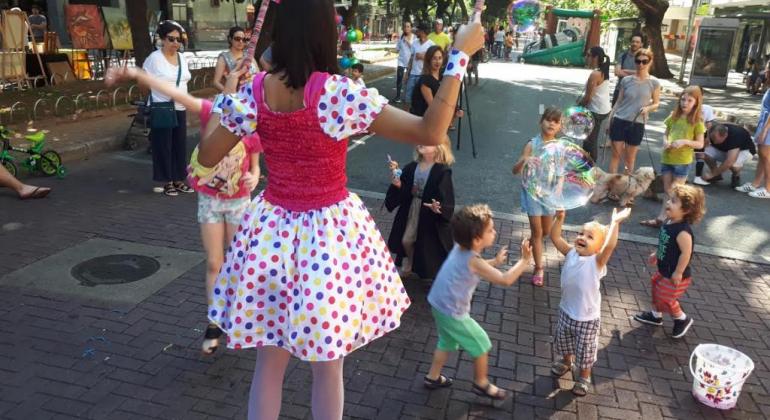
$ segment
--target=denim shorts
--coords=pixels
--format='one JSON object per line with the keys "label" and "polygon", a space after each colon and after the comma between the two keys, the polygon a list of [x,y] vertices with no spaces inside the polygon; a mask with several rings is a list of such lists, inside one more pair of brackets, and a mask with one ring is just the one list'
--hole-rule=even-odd
{"label": "denim shorts", "polygon": [[638,122],[632,122],[615,117],[611,120],[610,127],[610,138],[612,142],[622,141],[631,146],[639,146],[642,142],[645,130],[645,124]]}
{"label": "denim shorts", "polygon": [[661,174],[671,173],[675,178],[686,178],[689,172],[690,164],[684,164],[678,165],[661,163]]}
{"label": "denim shorts", "polygon": [[551,216],[555,215],[555,210],[539,202],[529,194],[526,190],[522,188],[520,195],[520,199],[521,211],[529,216]]}

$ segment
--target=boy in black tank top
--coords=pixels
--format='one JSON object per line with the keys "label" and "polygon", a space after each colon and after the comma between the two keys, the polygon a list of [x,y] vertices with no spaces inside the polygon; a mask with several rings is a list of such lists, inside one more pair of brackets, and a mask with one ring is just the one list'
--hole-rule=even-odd
{"label": "boy in black tank top", "polygon": [[699,222],[705,213],[705,196],[701,188],[688,185],[678,185],[673,188],[665,210],[668,221],[660,227],[657,251],[650,255],[649,262],[657,265],[657,271],[652,278],[652,310],[635,315],[634,320],[659,327],[663,324],[663,313],[667,313],[674,319],[673,338],[679,338],[685,335],[694,321],[682,311],[678,300],[686,291],[692,281],[690,265],[694,245],[694,238],[691,225]]}

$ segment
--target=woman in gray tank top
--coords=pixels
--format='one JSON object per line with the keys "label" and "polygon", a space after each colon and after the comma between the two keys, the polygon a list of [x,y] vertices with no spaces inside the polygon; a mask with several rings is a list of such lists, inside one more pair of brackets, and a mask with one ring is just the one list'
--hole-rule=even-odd
{"label": "woman in gray tank top", "polygon": [[248,43],[249,39],[245,34],[244,28],[235,26],[230,28],[227,39],[229,44],[228,50],[223,52],[219,55],[215,69],[213,84],[219,91],[223,91],[224,87],[224,79],[227,74],[235,69],[237,65],[243,57],[245,49]]}
{"label": "woman in gray tank top", "polygon": [[649,114],[657,110],[659,105],[661,88],[658,80],[648,73],[653,59],[653,55],[650,49],[640,49],[635,54],[636,74],[624,77],[621,81],[618,99],[610,113],[610,122],[609,135],[612,142],[612,154],[609,167],[609,173],[616,173],[622,157],[625,166],[624,173],[629,174],[634,171],[635,161],[638,150],[644,136],[644,130]]}

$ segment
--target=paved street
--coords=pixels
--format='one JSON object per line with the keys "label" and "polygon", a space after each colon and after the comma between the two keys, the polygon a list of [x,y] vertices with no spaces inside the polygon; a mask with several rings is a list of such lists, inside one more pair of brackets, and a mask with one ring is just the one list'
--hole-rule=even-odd
{"label": "paved street", "polygon": [[[139,151],[110,153],[72,165],[65,180],[31,179],[56,188],[49,199],[23,202],[0,190],[0,318],[0,419],[197,419],[244,418],[255,351],[223,351],[206,359],[199,354],[200,339],[205,325],[204,271],[193,194],[170,199],[151,192],[149,155]],[[664,330],[637,325],[629,317],[649,306],[649,274],[643,263],[651,246],[643,242],[620,241],[604,282],[599,359],[594,371],[595,393],[579,400],[572,397],[570,382],[555,383],[548,370],[552,359],[552,335],[559,299],[558,274],[563,259],[548,245],[546,288],[531,287],[528,275],[510,289],[481,284],[475,295],[472,313],[491,337],[490,374],[496,383],[514,392],[514,398],[495,408],[471,392],[472,363],[466,354],[451,357],[445,373],[457,379],[453,388],[429,392],[421,386],[437,337],[425,298],[430,284],[416,281],[405,282],[413,303],[398,330],[352,354],[345,362],[346,419],[658,419],[709,418],[762,419],[770,416],[770,266],[698,253],[693,259],[694,283],[681,303],[696,322],[686,338],[671,340],[669,320]],[[528,226],[515,216],[518,185],[508,173],[526,138],[535,133],[539,103],[568,105],[586,74],[582,70],[549,69],[547,81],[543,68],[494,63],[481,70],[485,79],[471,94],[479,158],[473,161],[465,132],[454,177],[459,202],[486,201],[503,214],[497,220],[498,246],[508,245],[514,253]],[[757,364],[734,410],[725,413],[702,406],[692,398],[688,359],[694,347],[712,341],[744,351]],[[744,219],[765,213],[759,204],[720,188],[709,192],[710,216],[696,234],[700,243],[767,253],[765,217],[752,226]],[[383,234],[388,235],[392,218],[376,195],[386,188],[385,154],[406,163],[410,149],[372,137],[361,144],[351,143],[349,170],[351,188],[359,189]],[[127,285],[84,286],[70,274],[76,263],[110,252],[146,255],[161,261],[159,275]],[[282,419],[310,419],[310,370],[308,364],[291,363],[284,387]],[[635,220],[652,212],[653,203],[639,202],[633,219],[622,230],[652,236],[634,225]],[[571,212],[567,222],[579,223],[609,206]],[[716,245],[719,237],[742,237],[727,246]],[[741,221],[731,226],[719,223],[729,216]],[[372,84],[386,87],[391,79]],[[752,235],[764,235],[753,243]]]}
{"label": "paved street", "polygon": [[[518,158],[526,142],[538,132],[539,111],[541,106],[558,105],[561,109],[572,105],[583,89],[583,85],[589,74],[587,70],[549,67],[513,63],[491,62],[480,66],[480,85],[469,90],[473,125],[478,154],[477,160],[472,158],[467,118],[463,122],[461,146],[453,172],[457,201],[461,203],[488,202],[494,210],[524,216],[519,210],[519,178],[511,175],[510,169]],[[708,213],[704,221],[695,231],[696,243],[701,246],[719,248],[725,251],[734,250],[770,261],[770,219],[754,216],[766,213],[767,203],[733,191],[729,187],[729,180],[706,188]],[[365,145],[357,146],[349,155],[349,175],[351,187],[363,190],[385,192],[388,181],[386,153],[403,164],[411,159],[411,147],[398,145],[375,136],[367,140]],[[671,112],[674,98],[663,94],[661,108],[652,117],[647,129],[655,168],[660,168],[660,149],[663,139],[663,119]],[[625,232],[652,238],[658,232],[639,225],[638,221],[655,216],[660,204],[639,198],[636,203],[630,222]],[[597,206],[590,205],[569,214],[575,224],[611,212],[610,203]],[[393,76],[371,84],[390,98],[395,94]],[[650,165],[650,156],[644,144],[638,153],[637,166]],[[757,161],[749,161],[743,171],[742,180],[752,180]],[[601,167],[607,168],[611,151],[606,149],[607,156]],[[449,132],[455,145],[457,132]],[[381,167],[381,171],[371,169]]]}

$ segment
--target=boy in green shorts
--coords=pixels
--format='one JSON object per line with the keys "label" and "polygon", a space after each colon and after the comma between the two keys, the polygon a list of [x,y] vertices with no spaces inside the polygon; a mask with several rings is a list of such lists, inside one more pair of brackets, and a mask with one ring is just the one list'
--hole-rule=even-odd
{"label": "boy in green shorts", "polygon": [[473,294],[480,280],[483,279],[493,284],[511,286],[528,267],[532,254],[531,248],[528,238],[521,242],[521,257],[514,266],[504,273],[495,268],[504,264],[507,260],[507,247],[503,247],[494,259],[486,260],[479,256],[483,249],[495,244],[496,234],[491,209],[485,204],[476,204],[462,209],[454,214],[451,222],[454,239],[456,243],[438,273],[428,296],[438,331],[438,341],[430,370],[424,379],[425,388],[436,389],[451,386],[453,381],[440,373],[450,353],[461,348],[470,354],[474,361],[474,370],[473,393],[497,400],[507,399],[508,393],[488,381],[488,353],[492,346],[487,334],[469,314]]}

